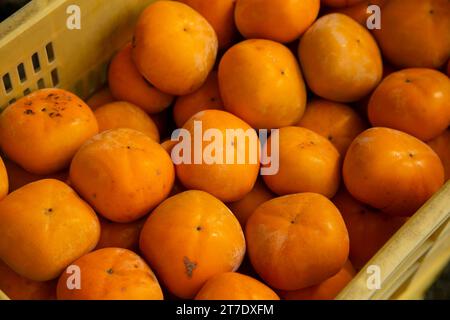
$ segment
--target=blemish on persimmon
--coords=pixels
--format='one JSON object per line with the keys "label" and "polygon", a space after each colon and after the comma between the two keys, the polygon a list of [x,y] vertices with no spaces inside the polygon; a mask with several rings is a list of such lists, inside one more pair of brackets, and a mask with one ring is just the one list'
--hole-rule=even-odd
{"label": "blemish on persimmon", "polygon": [[185,268],[187,276],[190,278],[192,277],[193,272],[197,266],[197,263],[190,261],[191,260],[187,257],[184,257],[183,261]]}

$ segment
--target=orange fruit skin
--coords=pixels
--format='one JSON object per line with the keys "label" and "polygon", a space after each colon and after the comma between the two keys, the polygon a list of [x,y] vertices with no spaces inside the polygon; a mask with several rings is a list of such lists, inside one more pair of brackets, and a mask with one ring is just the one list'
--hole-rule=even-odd
{"label": "orange fruit skin", "polygon": [[437,137],[445,131],[450,124],[450,80],[445,74],[431,69],[419,68],[415,69],[405,69],[394,73],[385,78],[373,93],[369,102],[368,111],[369,119],[373,126],[393,128],[405,132],[414,136],[423,141],[427,141]]}
{"label": "orange fruit skin", "polygon": [[334,300],[337,296],[347,285],[353,278],[356,274],[356,272],[352,265],[350,261],[347,261],[340,271],[336,274],[317,285],[300,290],[294,291],[285,292],[282,296],[284,300]]}
{"label": "orange fruit skin", "polygon": [[299,38],[315,20],[319,14],[320,0],[274,0],[270,1],[250,0],[237,0],[236,3],[235,17],[237,28],[244,37],[256,39],[267,39],[283,43],[289,43]]}
{"label": "orange fruit skin", "polygon": [[4,110],[0,116],[0,145],[7,156],[26,170],[32,173],[44,175],[54,173],[67,167],[78,148],[87,140],[98,132],[98,127],[95,117],[90,109],[81,99],[69,92],[59,89],[41,89],[19,100]]}
{"label": "orange fruit skin", "polygon": [[247,221],[250,216],[258,206],[267,201],[275,197],[275,195],[269,190],[265,184],[262,179],[258,179],[255,184],[252,190],[243,198],[235,202],[228,203],[227,205],[240,222],[242,227],[245,227]]}
{"label": "orange fruit skin", "polygon": [[450,59],[447,66],[447,74],[450,78]]}
{"label": "orange fruit skin", "polygon": [[8,193],[9,187],[9,183],[7,170],[2,158],[0,156],[0,200],[4,198]]}
{"label": "orange fruit skin", "polygon": [[378,6],[382,9],[387,0],[359,0],[351,5],[343,7],[336,8],[332,8],[329,13],[334,12],[341,13],[347,15],[359,23],[364,27],[366,27],[368,18],[373,14],[372,12],[368,13],[367,10],[369,6],[374,5]]}
{"label": "orange fruit skin", "polygon": [[350,252],[349,257],[356,269],[361,270],[366,264],[381,248],[406,221],[406,218],[387,215],[375,209],[366,206],[352,197],[344,188],[332,200],[340,211],[346,224],[349,235],[350,243]]}
{"label": "orange fruit skin", "polygon": [[348,257],[349,247],[348,234],[343,220],[339,211],[330,200],[321,195],[313,193],[301,193],[281,197],[270,200],[259,206],[247,221],[246,232],[247,248],[251,262],[256,271],[267,284],[276,289],[293,291],[316,285],[337,273],[341,269]]}
{"label": "orange fruit skin", "polygon": [[298,54],[306,81],[311,90],[320,97],[337,102],[353,102],[359,100],[370,93],[378,84],[382,77],[382,61],[379,49],[374,39],[368,31],[354,20],[347,16],[339,13],[334,13],[323,16],[316,21],[302,37],[299,45]]}
{"label": "orange fruit skin", "polygon": [[96,250],[110,247],[127,249],[138,253],[139,245],[139,240],[140,232],[143,226],[145,219],[138,220],[130,223],[120,223],[112,222],[108,220],[104,219],[100,219],[101,229],[101,233],[99,241],[96,248]]}
{"label": "orange fruit skin", "polygon": [[94,111],[99,107],[105,104],[110,103],[115,101],[114,97],[113,97],[109,88],[110,87],[103,87],[92,95],[86,102],[87,105]]}
{"label": "orange fruit skin", "polygon": [[175,95],[184,95],[194,92],[203,84],[214,65],[218,49],[218,41],[214,30],[204,17],[188,6],[182,3],[173,1],[157,1],[145,9],[139,19],[135,31],[133,42],[133,59],[137,68],[144,77],[157,88],[164,92]]}
{"label": "orange fruit skin", "polygon": [[304,115],[298,124],[298,126],[309,129],[328,139],[336,148],[342,156],[344,156],[349,146],[355,137],[365,130],[368,127],[358,114],[357,112],[347,105],[320,99],[315,99],[307,104],[307,107]]}
{"label": "orange fruit skin", "polygon": [[57,289],[57,296],[58,300],[163,300],[163,294],[160,286],[153,272],[141,257],[129,250],[118,248],[105,248],[88,253],[71,264],[80,267],[81,283],[81,289],[68,289],[67,284],[72,273],[63,272],[58,282]]}
{"label": "orange fruit skin", "polygon": [[[182,163],[176,165],[176,170],[177,176],[181,183],[188,189],[204,190],[225,202],[232,202],[242,199],[245,195],[251,191],[257,179],[259,171],[259,157],[255,157],[255,162],[251,161],[251,154],[259,150],[250,149],[249,139],[245,138],[245,132],[248,132],[254,144],[255,149],[259,147],[259,140],[254,130],[246,123],[237,117],[227,112],[218,110],[205,110],[193,116],[183,127],[190,133],[192,142],[200,137],[194,131],[194,121],[201,121],[203,132],[210,129],[219,130],[223,136],[223,144],[218,146],[224,151],[222,164],[219,163],[209,164],[204,161],[200,164],[194,164],[195,146],[194,142],[191,145],[191,159],[190,163]],[[236,138],[233,144],[227,143],[226,134],[227,129],[241,129],[244,131],[237,134],[238,138],[246,139],[245,147],[240,147]],[[226,156],[227,152],[234,152],[234,158],[233,163],[226,163]],[[204,155],[205,150],[211,143],[204,141],[201,150]],[[240,164],[237,160],[238,155],[245,156],[244,163]],[[175,149],[171,153],[179,154]]]}
{"label": "orange fruit skin", "polygon": [[52,281],[41,282],[29,280],[21,276],[15,272],[0,260],[0,289],[12,300],[54,300],[56,297],[56,282]]}
{"label": "orange fruit skin", "polygon": [[173,109],[173,117],[176,124],[180,129],[192,116],[201,111],[211,109],[217,109],[221,110],[224,108],[219,89],[217,73],[216,71],[212,71],[209,75],[205,83],[196,91],[187,95],[178,97]]}
{"label": "orange fruit skin", "polygon": [[0,258],[18,274],[31,280],[44,281],[55,279],[71,262],[93,249],[97,244],[100,234],[100,227],[98,219],[95,213],[69,186],[58,180],[46,179],[29,184],[13,192],[0,202],[0,235]]}
{"label": "orange fruit skin", "polygon": [[205,192],[192,190],[181,193],[167,199],[154,210],[147,220],[141,233],[140,244],[141,251],[145,257],[169,291],[180,298],[189,299],[195,296],[208,279],[218,274],[237,270],[245,254],[245,242],[244,235],[238,221],[226,206],[216,198]]}
{"label": "orange fruit skin", "polygon": [[384,6],[382,12],[382,29],[373,31],[375,35],[386,59],[396,66],[402,68],[420,67],[427,68],[440,68],[445,64],[450,54],[450,36],[448,30],[450,30],[450,7],[447,0],[389,0]]}
{"label": "orange fruit skin", "polygon": [[294,56],[289,49],[282,45],[273,41],[253,39],[244,41],[230,48],[223,57],[219,66],[219,84],[222,97],[226,110],[236,115],[257,129],[263,128],[272,129],[292,125],[298,122],[303,114],[306,103],[306,90],[299,66]]}
{"label": "orange fruit skin", "polygon": [[235,4],[236,0],[222,0],[218,1],[204,0],[177,0],[190,6],[202,15],[211,25],[214,29],[218,38],[218,43],[220,50],[229,47],[233,42],[237,36],[237,30],[235,24],[234,18]]}
{"label": "orange fruit skin", "polygon": [[[314,132],[306,128],[294,127],[286,127],[279,130],[279,170],[276,174],[263,176],[264,181],[271,190],[279,195],[283,195],[304,192],[310,192],[319,193],[329,198],[333,197],[338,189],[340,181],[340,157],[339,153],[329,140]],[[267,141],[270,156],[272,153],[272,137]]]}
{"label": "orange fruit skin", "polygon": [[78,151],[73,160],[70,169],[70,178],[74,187],[96,210],[100,214],[111,221],[125,223],[137,220],[145,215],[167,197],[172,187],[175,178],[174,167],[168,154],[159,144],[143,133],[130,129],[121,128],[104,132],[92,138]]}
{"label": "orange fruit skin", "polygon": [[102,106],[95,110],[94,114],[96,117],[99,127],[99,132],[103,132],[109,130],[123,128],[133,129],[141,132],[147,135],[155,141],[159,143],[159,132],[156,125],[150,116],[137,106],[127,102],[114,102]]}
{"label": "orange fruit skin", "polygon": [[365,0],[321,0],[321,2],[322,4],[327,6],[339,8],[352,6],[360,3],[364,1]]}
{"label": "orange fruit skin", "polygon": [[350,194],[358,200],[391,215],[406,216],[412,216],[444,183],[444,168],[437,154],[426,144],[414,137],[402,132],[393,129],[383,128],[371,128],[360,134],[353,142],[348,150],[344,161],[343,170],[344,182]]}
{"label": "orange fruit skin", "polygon": [[450,131],[446,130],[443,134],[432,140],[428,142],[428,145],[434,150],[441,160],[444,166],[445,174],[445,179],[446,181],[450,179]]}
{"label": "orange fruit skin", "polygon": [[208,280],[196,296],[194,300],[279,300],[278,295],[270,288],[261,282],[249,276],[234,272],[227,272],[215,276]]}
{"label": "orange fruit skin", "polygon": [[172,102],[174,98],[172,95],[161,92],[146,80],[139,72],[132,59],[132,46],[129,42],[125,47],[118,52],[111,62],[108,73],[108,82],[112,95],[116,100],[129,102],[138,106],[147,112],[152,114],[160,112],[167,108]]}

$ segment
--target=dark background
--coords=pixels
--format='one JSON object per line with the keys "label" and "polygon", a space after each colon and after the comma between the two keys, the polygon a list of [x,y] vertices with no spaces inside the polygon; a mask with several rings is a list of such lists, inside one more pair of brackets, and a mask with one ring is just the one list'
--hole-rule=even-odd
{"label": "dark background", "polygon": [[0,0],[0,22],[2,21],[19,9],[27,3],[31,1],[29,0]]}

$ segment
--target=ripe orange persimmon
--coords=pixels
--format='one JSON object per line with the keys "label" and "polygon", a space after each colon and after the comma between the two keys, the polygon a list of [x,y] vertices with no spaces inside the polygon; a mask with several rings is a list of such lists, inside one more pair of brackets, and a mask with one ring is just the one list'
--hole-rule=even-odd
{"label": "ripe orange persimmon", "polygon": [[[205,110],[193,116],[183,127],[190,133],[191,155],[175,166],[177,177],[186,188],[206,191],[225,202],[230,202],[242,199],[247,193],[251,191],[256,181],[259,171],[259,140],[255,131],[246,123],[232,114],[221,110]],[[195,128],[196,124],[201,124],[203,132],[211,129],[220,132],[223,141],[216,140],[214,144],[203,140],[200,146],[196,145],[195,141],[203,138]],[[173,153],[177,155],[184,151],[175,149],[183,144],[185,136],[178,145],[174,147]],[[201,163],[195,164],[195,153],[202,155]],[[234,135],[227,137],[227,130],[236,130]],[[211,146],[217,146],[216,150],[211,150]],[[227,162],[227,155],[231,160]],[[238,163],[241,157],[242,163]]]}
{"label": "ripe orange persimmon", "polygon": [[268,129],[283,127],[297,123],[303,114],[306,103],[306,93],[305,86],[299,66],[294,56],[289,49],[278,43],[267,40],[247,40],[230,48],[223,57],[219,66],[219,82],[220,90],[224,104],[226,110],[236,115],[257,129],[264,128]]}
{"label": "ripe orange persimmon", "polygon": [[218,274],[235,271],[241,263],[245,252],[245,242],[244,235],[238,221],[227,207],[218,199],[203,191],[186,191],[167,199],[154,210],[145,223],[141,233],[140,248],[144,256],[169,291],[181,298],[193,298],[208,279]]}
{"label": "ripe orange persimmon", "polygon": [[345,7],[352,6],[364,1],[365,0],[321,0],[321,2],[322,4],[327,6],[340,8]]}
{"label": "ripe orange persimmon", "polygon": [[450,80],[445,74],[431,69],[419,68],[406,69],[393,73],[383,80],[371,96],[368,107],[368,113],[369,119],[373,126],[380,127],[387,127],[399,130],[410,134],[424,141],[427,141],[437,137],[445,131],[450,124]]}
{"label": "ripe orange persimmon", "polygon": [[321,135],[329,140],[336,148],[342,156],[344,156],[349,146],[355,137],[366,129],[367,126],[357,112],[347,105],[320,99],[315,99],[308,103],[306,110],[304,115],[298,124],[298,126],[309,129]]}
{"label": "ripe orange persimmon", "polygon": [[414,67],[435,68],[439,68],[445,64],[450,55],[450,38],[449,34],[450,26],[450,6],[447,0],[390,0],[385,3],[382,12],[382,29],[373,31],[376,37],[384,55],[393,65],[403,68]]}
{"label": "ripe orange persimmon", "polygon": [[98,123],[99,128],[99,132],[102,132],[113,129],[126,128],[137,130],[147,135],[155,141],[159,143],[159,132],[157,126],[149,115],[136,105],[126,102],[118,101],[120,102],[113,102],[102,106],[96,109],[94,113]]}
{"label": "ripe orange persimmon", "polygon": [[[340,181],[340,156],[338,151],[329,140],[314,132],[306,128],[294,127],[284,127],[279,130],[279,170],[276,174],[263,176],[264,181],[271,190],[280,195],[283,195],[302,192],[310,192],[319,193],[329,198],[333,197],[338,189]],[[272,155],[272,143],[272,135],[268,140],[268,154]]]}
{"label": "ripe orange persimmon", "polygon": [[257,273],[272,287],[282,290],[296,290],[319,284],[339,271],[347,260],[349,249],[349,240],[345,224],[339,211],[330,200],[321,195],[313,193],[303,193],[284,196],[270,200],[259,206],[247,221],[246,232],[247,248],[251,262]]}
{"label": "ripe orange persimmon", "polygon": [[432,140],[428,142],[428,144],[436,153],[440,158],[444,166],[445,174],[445,180],[449,180],[450,178],[450,130],[446,130],[443,134]]}
{"label": "ripe orange persimmon", "polygon": [[295,291],[289,291],[282,294],[283,299],[288,300],[333,300],[346,286],[353,278],[356,274],[356,272],[352,265],[350,261],[347,261],[340,271],[336,274],[317,285],[303,289]]}
{"label": "ripe orange persimmon", "polygon": [[94,115],[89,107],[79,98],[73,94],[60,89],[41,89],[19,100],[5,109],[0,116],[0,143],[1,147],[8,157],[30,172],[38,174],[51,174],[63,169],[68,166],[74,154],[83,143],[98,132],[98,126]]}
{"label": "ripe orange persimmon", "polygon": [[354,20],[343,14],[336,13],[323,16],[315,22],[301,38],[298,53],[307,84],[315,94],[323,98],[339,102],[354,102],[369,94],[377,85],[382,77],[382,61],[379,49],[374,39],[368,31]]}
{"label": "ripe orange persimmon", "polygon": [[195,297],[196,300],[279,300],[278,295],[270,288],[261,282],[249,276],[234,272],[227,272],[215,276],[208,280]]}
{"label": "ripe orange persimmon", "polygon": [[68,186],[59,180],[47,179],[31,183],[13,192],[0,202],[0,258],[16,272],[22,276],[35,281],[45,281],[54,279],[73,261],[94,248],[98,241],[100,234],[100,225],[95,212]]}
{"label": "ripe orange persimmon", "polygon": [[145,221],[144,219],[139,220],[129,223],[120,223],[112,222],[108,220],[101,218],[100,221],[101,229],[101,233],[99,241],[96,247],[98,249],[106,248],[110,247],[127,249],[138,253],[139,243],[139,238],[141,230]]}
{"label": "ripe orange persimmon", "polygon": [[397,130],[385,128],[372,128],[363,132],[353,141],[346,154],[343,167],[343,175],[345,184],[350,194],[360,201],[389,214],[403,216],[409,216],[413,214],[444,184],[444,168],[437,154],[426,144],[414,137]]}
{"label": "ripe orange persimmon", "polygon": [[291,42],[299,38],[308,28],[312,24],[319,14],[320,0],[273,0],[269,1],[253,0],[237,0],[236,3],[235,17],[237,28],[244,37],[255,39],[267,39],[283,43]]}
{"label": "ripe orange persimmon", "polygon": [[218,48],[218,40],[213,28],[200,14],[190,7],[182,3],[173,1],[157,1],[145,9],[138,21],[133,40],[133,59],[138,69],[143,76],[158,89],[169,94],[180,95],[186,95],[196,90],[203,84],[214,65]]}
{"label": "ripe orange persimmon", "polygon": [[97,108],[105,104],[110,103],[115,101],[114,97],[113,97],[109,88],[110,87],[103,87],[103,88],[94,93],[86,102],[86,103],[91,109],[95,111]]}
{"label": "ripe orange persimmon", "polygon": [[218,1],[204,0],[177,0],[190,6],[197,11],[204,17],[205,17],[214,29],[218,38],[219,48],[226,48],[230,46],[237,35],[237,32],[234,19],[235,4],[236,0],[222,0]]}
{"label": "ripe orange persimmon", "polygon": [[258,179],[255,184],[252,190],[243,198],[235,202],[228,203],[227,205],[240,222],[242,227],[245,227],[247,221],[250,216],[257,207],[263,203],[275,197],[275,196],[267,187],[262,179]]}
{"label": "ripe orange persimmon", "polygon": [[375,209],[366,206],[352,197],[345,189],[342,189],[332,200],[340,211],[346,224],[349,235],[350,243],[350,249],[349,258],[357,270],[361,269],[404,223],[407,218],[387,215]]}
{"label": "ripe orange persimmon", "polygon": [[188,95],[178,97],[173,109],[173,115],[175,123],[178,127],[182,127],[192,116],[201,111],[211,109],[223,109],[223,104],[219,89],[218,80],[216,71],[212,71],[203,85],[196,91]]}
{"label": "ripe orange persimmon", "polygon": [[57,289],[57,296],[58,300],[163,300],[163,294],[157,279],[152,271],[142,258],[135,253],[126,249],[116,248],[105,248],[86,254],[71,264],[80,268],[80,289],[72,290],[66,287],[72,272],[63,272],[58,282]]}
{"label": "ripe orange persimmon", "polygon": [[4,163],[2,158],[0,156],[0,200],[4,198],[8,193],[9,187],[9,183],[7,170]]}
{"label": "ripe orange persimmon", "polygon": [[175,177],[173,164],[167,152],[156,142],[146,135],[135,130],[122,128],[103,132],[89,140],[75,155],[70,168],[70,178],[74,187],[96,210],[100,214],[111,221],[125,223],[137,220],[145,215],[167,197],[172,187]]}
{"label": "ripe orange persimmon", "polygon": [[111,92],[115,99],[121,101],[126,101],[135,104],[147,112],[152,114],[160,112],[167,108],[173,101],[173,96],[162,92],[157,89],[140,74],[132,59],[132,48],[131,44],[127,44],[113,59],[110,65],[108,73],[108,81]]}
{"label": "ripe orange persimmon", "polygon": [[56,281],[51,281],[39,282],[30,280],[23,277],[18,274],[0,260],[0,289],[12,300],[52,300],[56,298]]}

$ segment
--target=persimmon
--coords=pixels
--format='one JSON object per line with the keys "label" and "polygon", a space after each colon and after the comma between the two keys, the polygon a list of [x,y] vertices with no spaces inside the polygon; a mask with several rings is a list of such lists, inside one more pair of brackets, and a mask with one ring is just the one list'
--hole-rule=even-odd
{"label": "persimmon", "polygon": [[344,182],[350,194],[358,200],[391,215],[406,216],[412,216],[444,183],[444,168],[437,154],[427,145],[418,139],[412,136],[397,130],[385,128],[371,128],[360,134],[353,142],[348,150],[344,161],[343,170]]}
{"label": "persimmon", "polygon": [[347,7],[355,5],[364,1],[365,0],[321,0],[321,2],[322,4],[327,6],[340,8],[345,7]]}
{"label": "persimmon", "polygon": [[114,97],[113,97],[109,87],[103,87],[92,95],[88,100],[87,98],[86,104],[94,111],[99,107],[105,104],[110,103],[115,101]]}
{"label": "persimmon", "polygon": [[306,81],[311,90],[320,97],[337,102],[354,102],[369,94],[378,84],[382,77],[382,61],[379,49],[374,39],[366,29],[348,16],[338,13],[334,13],[323,16],[316,21],[301,38],[298,53]]}
{"label": "persimmon", "polygon": [[219,89],[218,80],[216,71],[212,71],[203,85],[196,91],[190,94],[184,96],[178,97],[173,109],[173,115],[175,123],[178,127],[182,127],[192,116],[201,111],[211,109],[223,109],[223,104]]}
{"label": "persimmon", "polygon": [[[186,188],[206,191],[225,202],[231,202],[239,200],[252,190],[259,172],[259,140],[255,131],[246,123],[232,114],[221,110],[205,110],[191,117],[183,127],[191,135],[187,138],[183,137],[178,145],[183,148],[186,139],[191,138],[186,143],[193,142],[186,147],[191,149],[190,156],[184,156],[184,150],[179,150],[176,145],[172,153],[178,155],[183,152],[183,161],[176,164],[177,177]],[[202,132],[206,132],[211,129],[222,136],[222,141],[213,139],[215,144],[205,141],[201,132],[196,129],[196,125],[201,125]],[[195,163],[195,156],[198,152],[202,156],[199,163]],[[202,145],[196,145],[196,140],[202,141]],[[227,130],[234,130],[233,134],[227,134]],[[217,145],[216,150],[210,150]]]}
{"label": "persimmon", "polygon": [[194,92],[203,84],[214,65],[218,49],[218,41],[213,27],[197,12],[189,6],[179,2],[171,1],[157,1],[146,8],[138,20],[133,39],[133,59],[137,68],[144,77],[157,88],[164,92],[175,95],[184,95]]}
{"label": "persimmon", "polygon": [[139,240],[140,232],[144,224],[145,220],[143,219],[128,223],[120,223],[112,222],[106,219],[101,218],[100,221],[101,229],[101,233],[99,241],[95,249],[101,249],[110,247],[127,249],[138,253],[139,244]]}
{"label": "persimmon", "polygon": [[382,28],[378,30],[374,30],[374,33],[385,57],[394,65],[401,68],[417,67],[432,68],[439,68],[445,64],[450,54],[450,38],[448,30],[450,30],[450,7],[447,0],[390,0],[383,6],[382,15]]}
{"label": "persimmon", "polygon": [[379,250],[405,222],[407,218],[387,215],[377,210],[367,206],[353,198],[344,188],[332,199],[333,202],[340,211],[346,224],[349,235],[350,243],[350,249],[349,258],[357,270],[362,268]]}
{"label": "persimmon", "polygon": [[445,132],[436,138],[428,142],[428,145],[434,150],[441,160],[444,166],[445,176],[445,180],[449,180],[450,178],[450,130],[446,130]]}
{"label": "persimmon", "polygon": [[419,68],[414,68],[410,69],[406,69],[393,73],[384,79],[371,96],[368,107],[368,113],[369,119],[373,126],[393,128],[410,134],[424,141],[427,141],[437,137],[445,131],[450,124],[450,80],[445,74],[431,69]]}
{"label": "persimmon", "polygon": [[167,199],[154,210],[145,223],[141,233],[140,244],[141,251],[162,282],[172,293],[181,298],[193,298],[209,278],[218,274],[235,271],[241,263],[245,252],[245,241],[243,232],[238,221],[227,207],[219,200],[206,192],[193,190],[181,193]]}
{"label": "persimmon", "polygon": [[288,300],[332,300],[336,298],[338,294],[342,291],[353,278],[356,274],[356,272],[352,265],[350,261],[347,261],[339,272],[333,276],[329,278],[317,285],[296,291],[292,291],[286,292],[282,295],[283,299]]}
{"label": "persimmon", "polygon": [[320,0],[273,0],[269,1],[253,0],[237,0],[236,3],[235,17],[237,28],[244,37],[256,39],[267,39],[283,43],[289,43],[299,38],[308,28],[312,24],[319,14]]}
{"label": "persimmon", "polygon": [[73,159],[70,169],[70,178],[74,187],[96,210],[100,214],[111,221],[125,223],[137,220],[145,215],[167,197],[172,187],[175,176],[173,164],[167,152],[156,142],[146,135],[138,131],[131,129],[120,128],[103,132],[91,139],[81,147]]}
{"label": "persimmon", "polygon": [[233,42],[237,36],[237,32],[234,19],[235,4],[236,0],[222,0],[218,1],[204,0],[177,0],[190,6],[197,11],[204,17],[205,17],[214,29],[217,35],[218,39],[219,48],[223,49],[229,47]]}
{"label": "persimmon", "polygon": [[196,300],[279,300],[278,295],[270,288],[261,282],[249,276],[234,272],[226,272],[215,276],[208,280],[195,297]]}
{"label": "persimmon", "polygon": [[100,227],[98,219],[94,211],[68,186],[60,181],[52,179],[46,179],[31,183],[11,193],[0,202],[0,235],[0,258],[17,273],[31,280],[44,281],[55,279],[71,262],[90,251],[96,246],[100,235]]}
{"label": "persimmon", "polygon": [[349,240],[345,224],[339,211],[330,200],[319,194],[311,193],[299,193],[276,198],[268,201],[259,206],[249,218],[246,225],[246,232],[247,248],[251,262],[256,271],[267,284],[276,289],[293,291],[316,285],[337,273],[345,263],[348,257],[349,247]]}
{"label": "persimmon", "polygon": [[99,132],[102,132],[113,129],[126,128],[137,130],[147,135],[155,141],[159,143],[159,132],[156,125],[149,115],[136,105],[126,102],[118,101],[120,102],[115,102],[104,105],[95,110],[94,114],[97,120],[99,128]]}
{"label": "persimmon", "polygon": [[132,59],[132,47],[130,42],[125,47],[118,52],[111,62],[108,73],[108,81],[111,92],[115,100],[131,102],[150,114],[159,113],[168,107],[172,102],[174,98],[172,95],[164,93],[157,89],[140,74]]}
{"label": "persimmon", "polygon": [[7,170],[4,163],[2,158],[0,156],[0,200],[4,198],[8,193],[9,187],[9,183]]}
{"label": "persimmon", "polygon": [[50,281],[40,282],[27,279],[21,276],[15,272],[3,262],[0,259],[0,289],[12,300],[54,300],[56,297],[56,281]]}
{"label": "persimmon", "polygon": [[258,179],[255,184],[252,190],[243,198],[235,202],[228,203],[227,205],[240,222],[242,227],[244,227],[249,217],[258,206],[263,203],[275,197],[275,195],[269,190],[265,184],[262,179]]}
{"label": "persimmon", "polygon": [[[334,196],[338,189],[340,181],[340,156],[338,151],[328,139],[306,128],[294,127],[287,127],[279,129],[279,170],[276,174],[263,176],[264,181],[270,189],[279,195],[283,195],[304,192],[310,192],[319,193],[330,198]],[[276,152],[276,150],[272,151],[272,141],[273,137],[268,138],[268,153]]]}
{"label": "persimmon", "polygon": [[367,126],[358,113],[348,106],[343,104],[320,99],[315,99],[307,104],[307,107],[304,115],[298,124],[298,126],[309,129],[321,135],[329,140],[336,148],[342,156],[344,156],[349,146],[355,137],[365,130]]}
{"label": "persimmon", "polygon": [[163,294],[158,281],[153,272],[143,259],[133,252],[122,248],[104,248],[85,255],[73,262],[72,265],[77,266],[80,271],[80,289],[69,289],[67,285],[70,280],[69,278],[72,272],[63,272],[58,282],[57,289],[57,296],[58,300],[163,300]]}
{"label": "persimmon", "polygon": [[299,66],[294,56],[289,49],[282,45],[273,41],[256,39],[243,41],[229,49],[222,58],[219,67],[219,82],[220,90],[224,104],[226,110],[236,115],[257,129],[263,128],[270,129],[292,125],[298,122],[303,114],[306,103],[306,89]]}
{"label": "persimmon", "polygon": [[32,173],[44,175],[54,173],[67,167],[78,148],[87,140],[98,132],[98,126],[94,115],[90,108],[79,98],[72,93],[59,89],[40,89],[20,99],[5,109],[0,116],[0,145],[7,156],[26,170]]}

